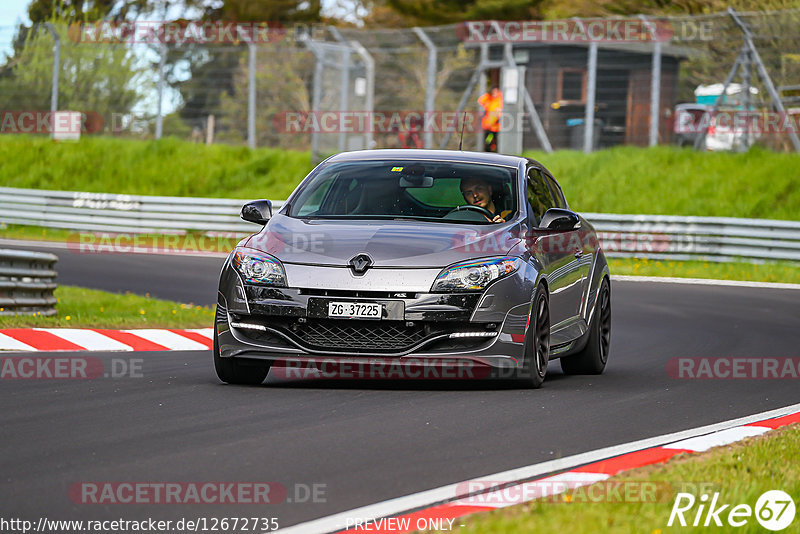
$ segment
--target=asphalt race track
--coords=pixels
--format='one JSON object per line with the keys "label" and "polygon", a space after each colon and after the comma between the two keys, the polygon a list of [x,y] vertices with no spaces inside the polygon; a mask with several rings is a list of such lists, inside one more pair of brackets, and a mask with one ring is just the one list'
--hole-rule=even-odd
{"label": "asphalt race track", "polygon": [[62,247],[43,245],[17,245],[9,240],[1,240],[0,248],[18,249],[54,253],[59,259],[55,266],[59,285],[72,285],[122,293],[126,291],[139,294],[149,293],[152,297],[210,306],[216,302],[217,280],[225,257],[141,254],[84,254],[73,252]]}
{"label": "asphalt race track", "polygon": [[[800,357],[798,291],[633,282],[612,283],[613,320],[612,353],[606,373],[598,377],[564,377],[554,361],[542,390],[519,390],[485,382],[294,381],[254,387],[221,385],[215,377],[209,352],[93,353],[109,368],[112,358],[141,359],[142,377],[87,380],[3,380],[0,389],[2,441],[0,500],[10,505],[16,517],[62,519],[172,519],[199,517],[277,517],[282,527],[414,492],[533,463],[786,406],[800,401],[797,380],[692,380],[671,378],[665,369],[671,357]],[[220,259],[134,255],[97,255],[91,260],[59,251],[60,283],[139,292],[198,303],[212,303]],[[108,482],[279,482],[288,488],[291,501],[271,505],[75,504],[67,492],[74,483]],[[325,493],[315,502],[307,502],[306,489],[314,485]]]}

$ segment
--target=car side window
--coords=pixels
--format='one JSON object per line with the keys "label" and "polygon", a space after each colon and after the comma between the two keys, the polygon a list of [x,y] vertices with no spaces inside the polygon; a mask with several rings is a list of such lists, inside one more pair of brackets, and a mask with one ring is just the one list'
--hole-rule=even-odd
{"label": "car side window", "polygon": [[556,206],[549,189],[546,184],[542,174],[537,168],[530,168],[528,172],[527,181],[527,200],[536,225],[538,225],[546,211],[551,208]]}
{"label": "car side window", "polygon": [[546,182],[552,192],[555,204],[555,207],[566,209],[568,208],[567,202],[559,185],[552,176],[546,173],[543,173]]}

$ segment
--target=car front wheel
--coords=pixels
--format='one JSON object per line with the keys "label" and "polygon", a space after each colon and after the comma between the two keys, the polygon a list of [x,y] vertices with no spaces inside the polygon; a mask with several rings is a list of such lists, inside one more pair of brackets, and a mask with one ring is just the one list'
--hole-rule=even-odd
{"label": "car front wheel", "polygon": [[532,388],[537,388],[541,387],[545,379],[550,352],[550,332],[549,299],[545,289],[541,284],[537,289],[534,299],[529,324],[525,338],[525,348],[523,365],[518,374],[518,379],[522,386]]}
{"label": "car front wheel", "polygon": [[270,369],[270,365],[265,363],[257,362],[245,364],[235,358],[221,358],[217,333],[215,327],[213,342],[213,357],[215,370],[218,377],[221,381],[229,384],[246,385],[257,385],[262,383],[266,377]]}

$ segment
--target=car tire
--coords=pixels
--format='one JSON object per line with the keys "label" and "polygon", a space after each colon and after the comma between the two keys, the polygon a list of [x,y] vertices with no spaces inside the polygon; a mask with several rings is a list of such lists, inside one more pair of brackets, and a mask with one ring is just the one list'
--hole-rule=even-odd
{"label": "car tire", "polygon": [[561,359],[561,366],[563,373],[571,375],[585,374],[594,375],[601,374],[605,368],[609,354],[611,333],[611,303],[610,284],[606,276],[602,281],[598,296],[595,312],[586,346],[578,353]]}
{"label": "car tire", "polygon": [[549,298],[546,290],[543,285],[539,285],[534,296],[529,324],[524,343],[525,348],[523,365],[518,374],[517,379],[521,386],[535,389],[541,387],[545,379],[550,352],[550,329]]}
{"label": "car tire", "polygon": [[229,384],[242,385],[258,385],[262,383],[266,377],[270,368],[270,364],[257,363],[250,365],[242,365],[242,363],[231,357],[227,358],[221,358],[220,353],[217,333],[215,327],[213,339],[213,355],[214,365],[217,376],[221,381]]}

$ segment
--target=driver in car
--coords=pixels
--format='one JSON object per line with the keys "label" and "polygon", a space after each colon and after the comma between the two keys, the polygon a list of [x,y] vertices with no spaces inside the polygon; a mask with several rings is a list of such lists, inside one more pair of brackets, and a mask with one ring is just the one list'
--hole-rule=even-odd
{"label": "driver in car", "polygon": [[485,214],[484,215],[490,222],[499,223],[506,222],[506,218],[513,212],[509,209],[501,212],[496,208],[493,197],[493,190],[491,185],[486,181],[480,178],[467,178],[462,180],[460,186],[461,192],[465,200],[469,204],[483,208],[489,212],[492,216],[491,218]]}

